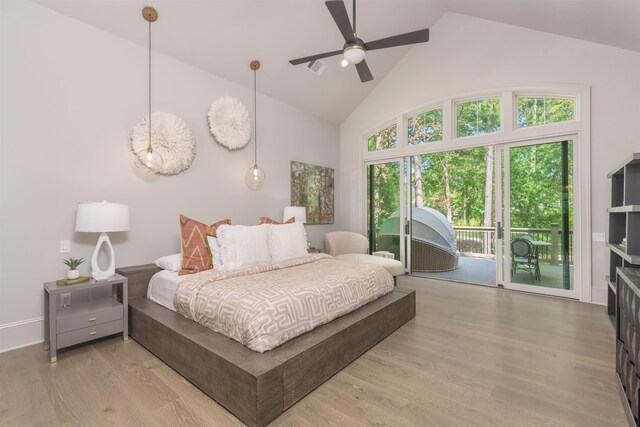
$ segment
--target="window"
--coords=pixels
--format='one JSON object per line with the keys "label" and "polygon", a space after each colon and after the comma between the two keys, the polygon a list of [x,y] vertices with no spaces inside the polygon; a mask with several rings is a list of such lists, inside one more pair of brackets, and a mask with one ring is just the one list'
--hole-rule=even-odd
{"label": "window", "polygon": [[573,99],[537,97],[517,97],[517,127],[522,128],[572,120],[574,119],[575,103]]}
{"label": "window", "polygon": [[478,100],[457,104],[457,118],[456,122],[457,130],[457,137],[463,137],[497,132],[501,130],[500,115],[500,99],[496,98],[494,99],[486,99]]}
{"label": "window", "polygon": [[431,142],[442,141],[443,137],[442,129],[443,125],[442,109],[436,109],[418,114],[408,119],[408,144],[413,145],[422,144]]}
{"label": "window", "polygon": [[398,125],[394,124],[380,131],[373,135],[368,138],[368,151],[376,151],[388,149],[397,147],[397,126]]}

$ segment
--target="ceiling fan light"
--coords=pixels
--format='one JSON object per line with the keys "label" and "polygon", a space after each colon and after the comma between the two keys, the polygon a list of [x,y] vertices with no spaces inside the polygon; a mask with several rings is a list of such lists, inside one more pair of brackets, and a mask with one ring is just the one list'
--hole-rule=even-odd
{"label": "ceiling fan light", "polygon": [[343,68],[348,66],[349,64],[349,62],[345,59],[343,58],[341,62],[340,63],[341,67],[343,67]]}
{"label": "ceiling fan light", "polygon": [[357,64],[364,60],[366,52],[362,46],[356,45],[349,46],[344,49],[343,56],[346,61],[351,64]]}

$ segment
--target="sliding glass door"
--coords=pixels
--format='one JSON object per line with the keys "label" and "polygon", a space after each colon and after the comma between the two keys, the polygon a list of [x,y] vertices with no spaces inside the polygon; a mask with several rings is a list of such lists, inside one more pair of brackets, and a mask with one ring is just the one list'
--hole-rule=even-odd
{"label": "sliding glass door", "polygon": [[381,256],[385,256],[399,260],[404,261],[404,246],[399,243],[404,235],[404,222],[401,218],[401,214],[404,215],[404,211],[401,207],[405,197],[406,186],[404,184],[404,163],[402,159],[369,164],[367,166],[367,235],[370,246],[370,253],[375,253]]}
{"label": "sliding glass door", "polygon": [[495,147],[479,147],[445,152],[418,155],[410,157],[411,191],[411,270],[414,275],[432,278],[493,286],[497,285],[498,260],[496,256],[496,211],[494,202],[496,197],[495,176]]}
{"label": "sliding glass door", "polygon": [[504,284],[506,288],[575,298],[579,296],[574,285],[574,246],[573,173],[574,143],[570,140],[537,144],[507,144],[502,149],[504,189],[503,208],[505,225],[503,244],[505,269]]}
{"label": "sliding glass door", "polygon": [[524,142],[417,155],[367,164],[367,229],[371,253],[401,260],[413,275],[435,279],[493,286],[502,285],[506,288],[573,298],[579,297],[574,281],[574,216],[573,205],[574,145],[572,140],[552,142]]}

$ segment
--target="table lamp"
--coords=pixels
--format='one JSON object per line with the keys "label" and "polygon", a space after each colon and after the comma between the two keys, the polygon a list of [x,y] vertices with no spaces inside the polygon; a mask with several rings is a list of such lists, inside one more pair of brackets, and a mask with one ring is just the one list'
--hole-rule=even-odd
{"label": "table lamp", "polygon": [[[129,230],[129,209],[127,205],[118,203],[110,203],[104,201],[102,202],[81,202],[78,206],[75,231],[80,232],[94,232],[101,233],[91,259],[91,277],[96,280],[105,280],[111,277],[115,274],[115,257],[113,247],[106,232],[119,232]],[[105,270],[101,270],[98,264],[98,255],[102,244],[106,245],[109,262],[108,266]]]}
{"label": "table lamp", "polygon": [[[295,222],[304,224],[307,222],[306,213],[306,207],[301,207],[292,206],[290,207],[284,207],[283,218],[283,223],[290,219],[295,217]],[[314,249],[310,241],[307,238],[307,250],[310,251]]]}
{"label": "table lamp", "polygon": [[283,223],[295,216],[295,223],[306,223],[307,219],[306,218],[306,207],[299,207],[293,206],[291,207],[284,207],[283,218]]}

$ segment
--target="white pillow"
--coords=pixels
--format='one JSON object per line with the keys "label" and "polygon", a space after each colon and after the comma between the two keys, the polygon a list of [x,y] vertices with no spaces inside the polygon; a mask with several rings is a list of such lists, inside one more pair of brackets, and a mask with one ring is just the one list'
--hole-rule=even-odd
{"label": "white pillow", "polygon": [[307,241],[305,229],[303,223],[293,223],[289,224],[269,225],[267,233],[270,257],[271,261],[279,261],[302,256],[307,255]]}
{"label": "white pillow", "polygon": [[180,270],[181,266],[182,257],[181,253],[165,256],[157,259],[153,262],[156,266],[164,270],[176,272]]}
{"label": "white pillow", "polygon": [[220,247],[217,238],[209,235],[207,235],[207,240],[210,251],[211,256],[214,269],[219,270],[224,270],[221,257]]}
{"label": "white pillow", "polygon": [[221,225],[216,232],[220,249],[221,258],[224,269],[234,269],[249,265],[263,263],[269,261],[269,252],[267,242],[267,225],[248,226],[234,225]]}

